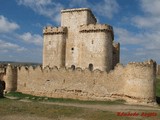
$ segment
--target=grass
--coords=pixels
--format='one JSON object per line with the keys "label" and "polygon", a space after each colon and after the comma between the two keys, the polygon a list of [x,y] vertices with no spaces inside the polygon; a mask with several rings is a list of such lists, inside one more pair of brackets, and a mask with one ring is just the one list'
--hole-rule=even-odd
{"label": "grass", "polygon": [[43,117],[54,118],[58,118],[58,116],[65,115],[63,116],[71,117],[75,114],[76,116],[79,112],[83,112],[83,109],[74,107],[65,107],[54,105],[49,105],[43,104],[36,102],[21,102],[16,100],[12,100],[4,98],[5,99],[0,99],[0,114],[1,112],[0,116],[9,115],[15,115],[15,114],[19,115],[23,115],[28,114],[33,115],[33,114],[37,116]]}
{"label": "grass", "polygon": [[126,102],[123,100],[107,101],[84,101],[76,99],[72,99],[58,98],[53,98],[45,97],[35,96],[27,94],[23,94],[19,92],[11,92],[7,94],[6,95],[6,96],[11,97],[16,97],[18,99],[25,99],[33,101],[40,101],[55,102],[68,103],[72,103],[87,104],[104,104],[109,105],[118,104],[122,104]]}
{"label": "grass", "polygon": [[[12,115],[19,115],[23,116],[27,115],[31,116],[33,115],[39,117],[44,117],[52,119],[58,119],[63,116],[69,118],[69,119],[80,118],[86,120],[159,120],[160,118],[160,112],[158,111],[142,111],[136,110],[132,112],[136,112],[140,113],[145,112],[149,113],[154,112],[158,114],[157,116],[153,117],[144,117],[140,116],[136,117],[127,117],[117,116],[117,112],[114,112],[102,110],[87,108],[76,107],[70,106],[62,106],[50,104],[46,104],[40,103],[45,101],[50,102],[70,103],[84,104],[95,105],[99,104],[100,105],[119,105],[124,104],[125,101],[123,100],[111,101],[84,101],[71,99],[55,98],[51,98],[35,96],[24,94],[17,92],[11,92],[5,95],[8,97],[15,97],[18,99],[13,100],[6,98],[4,98],[0,99],[0,118],[5,116]],[[156,92],[156,96],[160,97],[160,76],[157,77]],[[22,100],[23,99],[28,100],[33,102],[24,102],[18,100]],[[133,110],[129,110],[130,112]]]}
{"label": "grass", "polygon": [[0,99],[0,116],[11,115],[15,114],[18,115],[22,115],[29,114],[33,115],[34,114],[35,116],[51,118],[56,118],[56,119],[61,116],[63,116],[73,118],[83,118],[89,120],[98,120],[97,116],[101,118],[101,120],[105,119],[108,116],[115,116],[114,113],[105,111],[101,111],[89,109],[74,107],[66,107],[55,105],[50,105],[42,104],[38,102],[17,102],[17,100],[12,100],[4,98],[5,99]]}
{"label": "grass", "polygon": [[[52,118],[57,119],[63,116],[64,116],[71,119],[76,118],[80,118],[86,120],[129,120],[140,120],[144,119],[144,118],[140,117],[122,117],[115,115],[118,113],[114,112],[106,111],[93,109],[76,107],[64,106],[52,105],[44,104],[37,102],[22,102],[17,100],[13,100],[5,98],[1,99],[0,100],[0,117],[3,117],[9,115],[19,115],[23,116],[28,115],[32,116],[32,115],[40,117],[44,117],[54,119]],[[145,120],[153,120],[153,117],[145,117],[145,118]],[[158,120],[158,118],[156,119]]]}

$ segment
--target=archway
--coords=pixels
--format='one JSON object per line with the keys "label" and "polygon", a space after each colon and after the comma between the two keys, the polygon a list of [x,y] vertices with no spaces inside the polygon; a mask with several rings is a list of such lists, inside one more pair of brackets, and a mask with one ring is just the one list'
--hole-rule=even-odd
{"label": "archway", "polygon": [[89,68],[90,71],[93,71],[93,64],[90,63],[88,68]]}
{"label": "archway", "polygon": [[75,70],[75,65],[71,65],[71,69],[74,70]]}
{"label": "archway", "polygon": [[4,93],[5,87],[6,86],[4,81],[0,80],[0,98],[4,97]]}

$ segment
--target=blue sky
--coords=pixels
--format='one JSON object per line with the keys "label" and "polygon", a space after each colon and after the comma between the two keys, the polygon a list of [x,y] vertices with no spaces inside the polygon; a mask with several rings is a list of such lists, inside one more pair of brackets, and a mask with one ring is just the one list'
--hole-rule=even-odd
{"label": "blue sky", "polygon": [[60,9],[86,7],[91,9],[97,18],[99,23],[106,23],[112,25],[114,29],[115,41],[120,42],[121,46],[121,52],[120,50],[121,58],[121,63],[125,64],[131,61],[136,61],[141,62],[150,59],[156,60],[160,64],[160,7],[160,0],[0,0],[0,61],[10,61],[33,62],[37,62],[42,63],[43,34],[42,33],[43,27],[49,25],[56,26],[60,25]]}

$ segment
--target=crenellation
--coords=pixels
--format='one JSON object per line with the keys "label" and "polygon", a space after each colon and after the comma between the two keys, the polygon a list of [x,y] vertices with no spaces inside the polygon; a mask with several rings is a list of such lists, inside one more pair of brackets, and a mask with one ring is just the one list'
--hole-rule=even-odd
{"label": "crenellation", "polygon": [[35,66],[37,67],[29,66],[18,66],[18,67],[9,65],[4,68],[0,66],[0,79],[4,80],[6,84],[6,91],[16,91],[29,94],[41,96],[60,98],[68,98],[86,100],[108,100],[123,99],[131,103],[147,103],[145,104],[152,103],[151,104],[156,102],[155,89],[156,79],[156,63],[154,60],[150,60],[143,62],[131,62],[126,65],[120,64],[119,58],[120,54],[120,43],[114,43],[114,38],[113,29],[110,25],[104,24],[97,24],[96,18],[95,18],[90,9],[83,8],[81,9],[76,9],[62,10],[61,13],[62,14],[61,21],[61,27],[55,27],[49,26],[43,29],[44,38],[43,55],[43,66]]}
{"label": "crenellation", "polygon": [[33,68],[32,66],[28,67],[29,66],[19,66],[18,68],[19,72],[21,70],[27,70],[32,67]]}
{"label": "crenellation", "polygon": [[[150,103],[155,102],[154,93],[152,83],[154,83],[155,78],[153,70],[154,68],[152,60],[147,62],[130,63],[125,66],[121,64],[117,64],[114,70],[109,71],[111,72],[102,71],[98,69],[91,71],[87,68],[84,70],[78,67],[73,71],[68,68],[62,67],[58,69],[58,67],[46,67],[43,69],[39,66],[34,68],[30,66],[27,70],[25,65],[18,68],[11,66],[7,67],[7,69],[18,69],[17,74],[18,74],[17,83],[17,91],[30,94],[42,96],[55,97],[63,97],[67,95],[68,96],[64,98],[75,98],[76,94],[76,98],[86,100],[90,99],[94,100],[119,99],[123,99],[128,101],[143,102]],[[10,81],[11,89],[16,83]],[[8,71],[6,76],[12,76]],[[145,81],[145,86],[149,86],[146,88],[142,87]],[[144,97],[144,93],[148,93],[145,95]],[[6,78],[7,85],[8,83]],[[140,88],[142,88],[139,92]],[[56,90],[56,95],[55,93]]]}
{"label": "crenellation", "polygon": [[62,67],[58,69],[60,70],[58,71],[63,72],[67,72],[67,71],[66,67]]}
{"label": "crenellation", "polygon": [[151,60],[147,60],[149,61],[139,62],[129,62],[128,65],[131,65],[145,67],[152,67],[155,63],[155,61]]}
{"label": "crenellation", "polygon": [[42,71],[43,72],[42,66],[36,66],[34,69],[34,71]]}
{"label": "crenellation", "polygon": [[59,71],[60,68],[56,67],[58,66],[53,66],[55,67],[49,68],[53,71]]}
{"label": "crenellation", "polygon": [[113,32],[113,30],[111,26],[106,24],[90,24],[86,25],[81,25],[79,29],[80,32],[103,32],[104,31]]}
{"label": "crenellation", "polygon": [[43,29],[43,33],[44,35],[51,34],[66,34],[67,32],[67,28],[65,27],[56,27],[48,26]]}

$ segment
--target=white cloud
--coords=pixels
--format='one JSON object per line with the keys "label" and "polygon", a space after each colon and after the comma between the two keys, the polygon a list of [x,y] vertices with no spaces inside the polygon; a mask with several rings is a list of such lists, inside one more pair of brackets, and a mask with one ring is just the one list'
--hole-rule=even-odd
{"label": "white cloud", "polygon": [[124,47],[119,48],[124,51],[128,51],[128,48]]}
{"label": "white cloud", "polygon": [[[30,8],[35,12],[41,15],[48,17],[54,21],[55,22],[59,24],[60,22],[60,10],[66,7],[67,5],[63,5],[62,3],[53,1],[51,0],[17,0],[17,2],[19,5],[23,5]],[[101,16],[108,17],[108,18],[112,18],[114,14],[118,12],[119,8],[119,6],[116,0],[104,0],[96,3],[94,4],[91,0],[90,2],[86,0],[68,0],[67,3],[68,4],[69,8],[81,7],[85,7],[90,8],[96,13]]]}
{"label": "white cloud", "polygon": [[157,15],[159,16],[160,14],[160,6],[159,8],[160,4],[160,0],[140,0],[141,2],[141,7],[143,11],[150,14],[158,16]]}
{"label": "white cloud", "polygon": [[160,31],[154,32],[156,31],[152,32],[148,31],[146,32],[134,33],[123,28],[115,28],[115,33],[119,42],[123,45],[137,45],[143,47],[145,49],[152,50],[156,49],[157,50],[159,49],[160,51],[160,41],[159,37],[160,35]]}
{"label": "white cloud", "polygon": [[[126,29],[122,28],[115,28],[115,33],[119,42],[120,42],[122,46],[121,53],[121,59],[123,63],[126,63],[130,61],[143,61],[149,59],[153,59],[159,62],[160,56],[159,58],[160,48],[160,38],[159,40],[160,33],[159,31],[155,32],[148,31],[136,33],[134,33]],[[128,49],[124,48],[127,47]]]}
{"label": "white cloud", "polygon": [[142,61],[148,59],[153,59],[157,61],[158,62],[160,62],[160,55],[159,57],[160,49],[160,31],[160,25],[159,27],[160,21],[160,0],[139,0],[140,6],[139,4],[142,13],[139,12],[138,14],[133,17],[129,18],[127,23],[130,23],[130,25],[134,25],[136,30],[135,29],[133,33],[129,28],[128,30],[123,28],[114,28],[116,36],[117,34],[117,38],[125,47],[127,44],[128,51],[124,51],[124,50],[121,51],[123,55],[121,56],[123,60],[128,62],[131,61]]}
{"label": "white cloud", "polygon": [[119,7],[120,9],[118,2],[117,4],[116,0],[103,0],[95,3],[95,4],[86,0],[71,0],[69,7],[76,7],[74,6],[79,7],[86,7],[90,8],[96,13],[101,16],[108,17],[108,18],[112,18],[115,13],[118,13]]}
{"label": "white cloud", "polygon": [[127,30],[127,29],[115,27],[114,29],[114,33],[118,38],[117,37],[118,41],[119,42],[123,45],[127,45],[130,44],[134,45],[139,44],[144,42],[143,39],[144,39],[142,34],[139,34],[133,33]]}
{"label": "white cloud", "polygon": [[149,29],[149,28],[153,30],[154,28],[154,30],[156,29],[160,30],[160,25],[159,27],[160,21],[160,0],[140,0],[140,4],[142,11],[143,13],[144,11],[144,15],[138,15],[132,18],[133,25],[134,23],[135,25],[136,26],[141,28],[145,28]]}
{"label": "white cloud", "polygon": [[145,48],[149,50],[157,50],[157,52],[160,52],[160,46],[159,48],[160,44],[160,40],[159,35],[160,37],[160,31],[155,31],[151,32],[146,32],[144,35],[144,40],[148,41],[146,43],[145,45],[144,43]]}
{"label": "white cloud", "polygon": [[33,36],[30,32],[26,32],[28,33],[25,33],[21,35],[17,35],[18,39],[22,40],[27,43],[32,43],[36,45],[42,45],[43,40],[42,36],[41,36],[37,34],[33,34]]}
{"label": "white cloud", "polygon": [[119,7],[118,2],[117,4],[116,0],[103,0],[105,1],[101,2],[98,4],[92,6],[93,10],[98,14],[105,17],[112,18],[115,13],[118,13]]}
{"label": "white cloud", "polygon": [[75,6],[78,7],[82,7],[80,6],[86,7],[90,7],[90,5],[88,1],[86,0],[70,0],[69,8],[74,8]]}
{"label": "white cloud", "polygon": [[150,29],[148,28],[154,29],[158,27],[159,29],[160,27],[156,25],[160,24],[160,17],[156,16],[138,16],[140,15],[136,16],[132,18],[133,24],[134,25],[140,28],[146,28]]}
{"label": "white cloud", "polygon": [[15,51],[18,52],[26,51],[27,49],[23,47],[21,47],[18,45],[13,43],[7,42],[3,40],[0,40],[0,48],[1,52]]}
{"label": "white cloud", "polygon": [[4,33],[11,32],[19,28],[20,28],[20,26],[14,22],[7,21],[9,20],[2,15],[0,15],[0,33]]}
{"label": "white cloud", "polygon": [[56,3],[51,0],[17,0],[17,1],[19,5],[23,5],[30,8],[35,12],[41,15],[48,17],[54,21],[58,23],[60,22],[60,16],[59,18],[60,11],[63,7],[63,5],[59,3]]}

